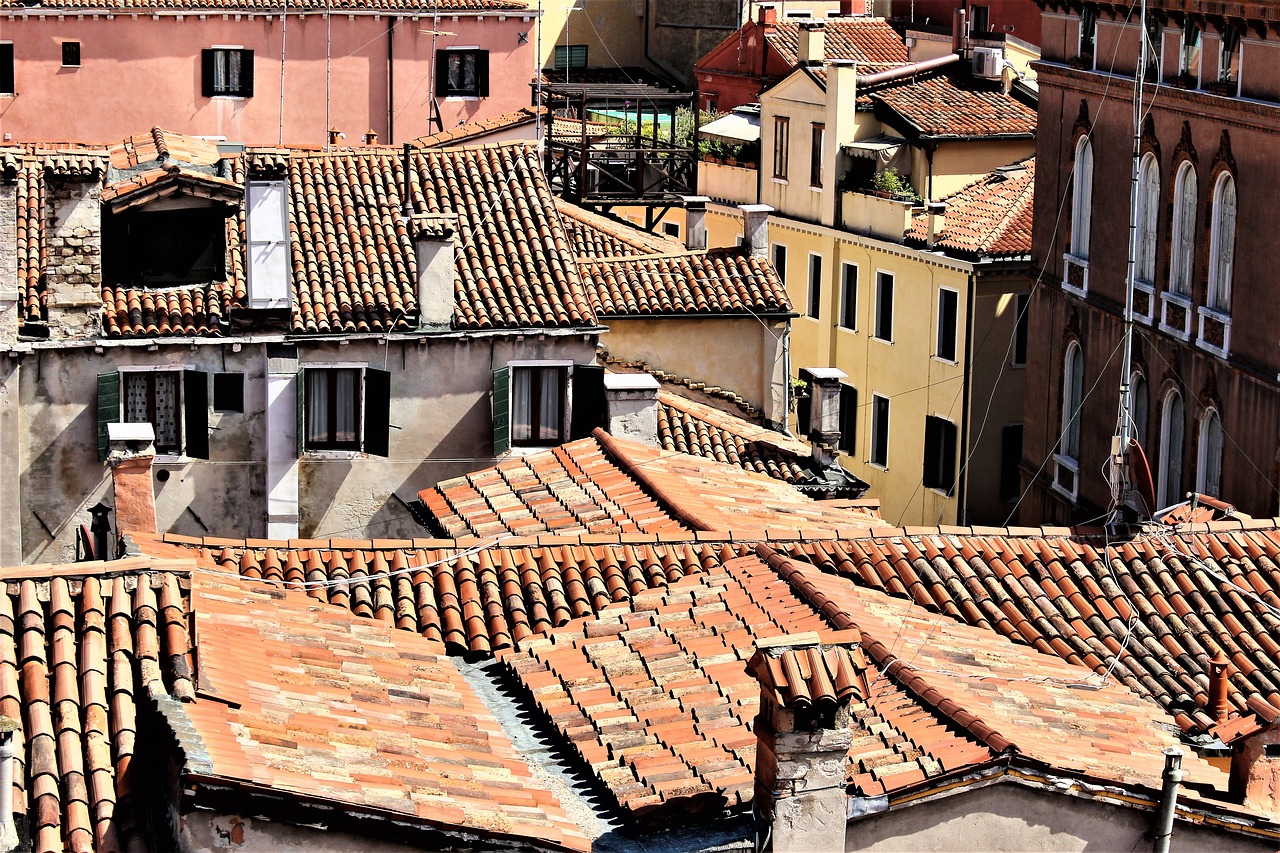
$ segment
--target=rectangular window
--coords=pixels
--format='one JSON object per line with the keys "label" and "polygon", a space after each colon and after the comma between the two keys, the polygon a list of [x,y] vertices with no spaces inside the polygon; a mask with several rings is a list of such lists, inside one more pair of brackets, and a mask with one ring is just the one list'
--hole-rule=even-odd
{"label": "rectangular window", "polygon": [[1183,31],[1180,67],[1181,73],[1198,78],[1200,73],[1200,62],[1202,39],[1202,33],[1199,27],[1192,23],[1187,21]]}
{"label": "rectangular window", "polygon": [[1091,6],[1086,6],[1081,13],[1080,24],[1079,55],[1093,57],[1095,48],[1097,21],[1097,10]]}
{"label": "rectangular window", "polygon": [[667,236],[678,238],[680,236],[678,223],[670,222],[663,222],[662,227],[663,233]]}
{"label": "rectangular window", "polygon": [[933,416],[926,416],[923,482],[924,487],[941,490],[950,495],[955,489],[957,449],[956,444],[957,429],[955,424],[948,420]]}
{"label": "rectangular window", "polygon": [[1011,359],[1011,366],[1025,366],[1027,357],[1030,297],[1029,293],[1020,293],[1015,295],[1014,306],[1015,310],[1013,340]]}
{"label": "rectangular window", "polygon": [[253,96],[254,68],[254,51],[241,48],[211,48],[202,50],[203,80],[202,94],[206,97],[240,97],[247,98]]}
{"label": "rectangular window", "polygon": [[858,409],[858,393],[856,388],[845,384],[841,384],[840,391],[840,424],[841,436],[839,446],[840,450],[846,453],[851,454],[855,452]]}
{"label": "rectangular window", "polygon": [[774,118],[774,149],[773,178],[781,180],[787,179],[788,171],[789,147],[789,118],[780,116]]}
{"label": "rectangular window", "polygon": [[893,319],[894,277],[892,273],[877,271],[875,328],[874,337],[884,341],[893,341]]}
{"label": "rectangular window", "polygon": [[182,423],[179,413],[181,409],[181,373],[175,371],[131,372],[123,374],[123,423],[150,423],[154,428],[156,453],[164,454],[180,454],[182,446]]}
{"label": "rectangular window", "polygon": [[803,385],[796,398],[796,431],[799,435],[806,436],[812,431],[814,381],[811,372],[801,367],[798,371],[798,378]]}
{"label": "rectangular window", "polygon": [[390,373],[362,366],[303,367],[299,381],[300,433],[304,450],[328,450],[363,451],[372,455],[389,456]]}
{"label": "rectangular window", "polygon": [[558,444],[566,440],[565,415],[567,368],[563,366],[513,366],[510,373],[510,432],[511,444],[517,446],[545,446]]}
{"label": "rectangular window", "polygon": [[61,44],[62,59],[61,63],[63,67],[79,67],[81,64],[81,45],[79,41],[66,41]]}
{"label": "rectangular window", "polygon": [[0,42],[0,95],[11,95],[16,93],[15,84],[14,47],[13,42]]}
{"label": "rectangular window", "polygon": [[215,373],[213,377],[213,410],[224,412],[244,412],[244,373]]}
{"label": "rectangular window", "polygon": [[811,127],[811,148],[810,183],[812,187],[819,188],[823,187],[823,168],[825,124],[815,123]]}
{"label": "rectangular window", "polygon": [[787,248],[785,245],[777,244],[773,244],[773,265],[780,281],[785,286],[786,282]]}
{"label": "rectangular window", "polygon": [[563,70],[567,68],[586,68],[588,64],[587,58],[588,54],[588,45],[583,45],[555,46],[553,64],[554,70]]}
{"label": "rectangular window", "polygon": [[958,291],[940,288],[938,300],[937,337],[936,358],[954,363],[957,359],[957,335]]}
{"label": "rectangular window", "polygon": [[248,252],[249,256],[247,283],[249,307],[257,309],[288,308],[291,290],[291,272],[288,218],[287,187],[285,181],[269,181],[249,180],[246,192]]}
{"label": "rectangular window", "polygon": [[439,50],[436,55],[435,86],[437,97],[487,97],[489,93],[489,51],[475,48]]}
{"label": "rectangular window", "polygon": [[152,424],[157,453],[208,459],[209,451],[208,426],[208,374],[192,370],[127,370],[102,374],[97,377],[97,410],[99,459],[105,459],[108,447],[107,424],[115,422]]}
{"label": "rectangular window", "polygon": [[989,7],[981,5],[971,5],[969,7],[969,11],[970,33],[985,33],[989,32]]}
{"label": "rectangular window", "polygon": [[1021,488],[1019,467],[1022,453],[1023,433],[1023,424],[1005,426],[1002,431],[1001,450],[1000,495],[1001,501],[1012,502],[1018,498]]}
{"label": "rectangular window", "polygon": [[844,263],[842,267],[841,286],[841,314],[840,325],[844,328],[855,331],[857,326],[858,270],[856,264]]}
{"label": "rectangular window", "polygon": [[818,319],[820,315],[822,294],[822,256],[815,254],[809,254],[809,271],[807,309],[807,316],[813,319]]}
{"label": "rectangular window", "polygon": [[873,394],[871,436],[870,463],[887,469],[888,442],[889,438],[889,410],[890,402],[888,398]]}

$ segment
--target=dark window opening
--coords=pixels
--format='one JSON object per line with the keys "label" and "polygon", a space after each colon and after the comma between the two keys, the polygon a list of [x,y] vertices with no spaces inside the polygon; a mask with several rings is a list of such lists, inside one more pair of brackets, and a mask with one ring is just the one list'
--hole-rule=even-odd
{"label": "dark window opening", "polygon": [[789,119],[785,117],[775,117],[774,124],[774,151],[773,178],[785,180],[788,174],[789,146]]}
{"label": "dark window opening", "polygon": [[796,400],[796,432],[803,437],[811,433],[812,406],[812,398],[814,383],[812,375],[808,370],[801,368],[798,372],[798,378],[803,385],[803,389],[798,389]]}
{"label": "dark window opening", "polygon": [[10,42],[0,43],[0,94],[8,95],[15,94],[14,44]]}
{"label": "dark window opening", "polygon": [[1085,7],[1081,13],[1079,53],[1082,56],[1090,56],[1094,55],[1097,21],[1097,10],[1093,7]]}
{"label": "dark window opening", "polygon": [[554,70],[563,70],[567,68],[586,68],[588,64],[588,45],[569,45],[567,46],[555,46],[553,64]]}
{"label": "dark window opening", "polygon": [[841,326],[847,329],[856,330],[857,326],[858,269],[857,265],[849,264],[843,264],[842,272]]}
{"label": "dark window opening", "polygon": [[818,255],[810,255],[809,264],[809,275],[807,309],[807,316],[817,320],[820,316],[821,302],[822,257]]}
{"label": "dark window opening", "polygon": [[129,211],[119,214],[103,213],[103,275],[106,285],[174,285],[206,283],[225,279],[225,219],[221,212],[209,209],[150,211]]}
{"label": "dark window opening", "polygon": [[953,492],[955,484],[957,452],[956,443],[957,430],[954,422],[938,417],[926,416],[926,424],[923,481],[924,487],[942,490],[949,495]]}
{"label": "dark window opening", "polygon": [[244,373],[215,373],[213,377],[213,407],[215,411],[230,412],[244,412]]}
{"label": "dark window opening", "polygon": [[938,310],[937,341],[936,355],[940,359],[955,362],[957,355],[957,330],[958,296],[956,291],[941,289],[939,293]]}
{"label": "dark window opening", "polygon": [[81,64],[81,44],[77,41],[66,41],[61,44],[62,59],[61,63],[63,67],[79,67]]}
{"label": "dark window opening", "polygon": [[825,129],[825,125],[816,123],[811,126],[811,166],[810,183],[812,187],[819,188],[823,186],[823,166]]}
{"label": "dark window opening", "polygon": [[969,12],[970,32],[975,34],[980,33],[986,33],[990,31],[989,16],[989,7],[980,5],[969,5]]}
{"label": "dark window opening", "polygon": [[663,233],[667,236],[678,238],[680,236],[678,223],[670,222],[663,222],[662,227]]}
{"label": "dark window opening", "polygon": [[881,467],[887,467],[887,456],[889,436],[889,408],[890,402],[888,398],[876,395],[873,397],[872,416],[871,455],[870,462]]}
{"label": "dark window opening", "polygon": [[487,97],[489,93],[489,51],[476,49],[462,49],[437,51],[436,82],[436,95],[440,97]]}
{"label": "dark window opening", "polygon": [[202,50],[202,73],[203,81],[202,94],[206,97],[242,97],[247,98],[253,96],[254,64],[254,51],[237,48],[211,48]]}
{"label": "dark window opening", "polygon": [[773,265],[780,281],[784,286],[786,283],[787,247],[776,243],[773,247]]}
{"label": "dark window opening", "polygon": [[839,446],[840,450],[846,453],[855,453],[856,443],[858,404],[858,392],[856,388],[842,383],[840,390],[840,424],[841,434]]}
{"label": "dark window opening", "polygon": [[893,335],[893,313],[894,277],[891,273],[879,272],[877,278],[875,332],[874,336],[880,340],[892,341]]}

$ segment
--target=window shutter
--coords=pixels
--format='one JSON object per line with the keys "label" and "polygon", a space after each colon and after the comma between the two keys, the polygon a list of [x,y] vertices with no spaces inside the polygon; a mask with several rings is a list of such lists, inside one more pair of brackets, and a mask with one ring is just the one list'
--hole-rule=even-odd
{"label": "window shutter", "polygon": [[12,43],[0,44],[0,93],[11,94],[16,92],[15,79],[14,47]]}
{"label": "window shutter", "polygon": [[118,373],[114,371],[97,375],[97,440],[99,461],[105,461],[108,451],[108,443],[107,424],[120,422],[120,378]]}
{"label": "window shutter", "polygon": [[596,427],[606,426],[607,402],[604,385],[604,367],[597,365],[575,365],[573,369],[572,384],[572,414],[570,439],[586,438]]}
{"label": "window shutter", "polygon": [[489,97],[489,55],[488,51],[477,51],[475,57],[476,80],[477,84],[479,97]]}
{"label": "window shutter", "polygon": [[390,372],[381,369],[365,368],[364,407],[364,451],[369,454],[384,457],[389,457],[389,443]]}
{"label": "window shutter", "polygon": [[306,443],[305,368],[298,370],[295,382],[296,390],[296,445],[298,457],[301,458],[306,447]]}
{"label": "window shutter", "polygon": [[841,385],[841,408],[840,416],[841,432],[840,449],[847,453],[855,453],[858,406],[858,392],[856,388],[846,385]]}
{"label": "window shutter", "polygon": [[199,371],[183,370],[183,395],[185,442],[185,452],[188,457],[205,459],[209,458],[208,378],[206,373]]}
{"label": "window shutter", "polygon": [[813,384],[812,375],[806,370],[801,369],[798,373],[799,379],[805,382],[806,386],[802,397],[797,398],[796,412],[797,416],[796,425],[796,432],[802,436],[807,436],[811,430],[810,426],[812,406]]}
{"label": "window shutter", "polygon": [[254,50],[240,50],[240,89],[239,94],[243,97],[248,98],[254,96]]}
{"label": "window shutter", "polygon": [[510,367],[504,366],[495,370],[493,374],[492,418],[493,426],[493,450],[495,457],[510,450],[510,402],[509,397],[510,375]]}
{"label": "window shutter", "polygon": [[448,52],[440,50],[436,54],[435,85],[435,95],[438,97],[445,97],[448,93],[448,76],[449,72],[448,63]]}
{"label": "window shutter", "polygon": [[214,83],[215,77],[214,68],[216,51],[212,49],[202,49],[202,95],[207,98],[212,98],[215,94]]}

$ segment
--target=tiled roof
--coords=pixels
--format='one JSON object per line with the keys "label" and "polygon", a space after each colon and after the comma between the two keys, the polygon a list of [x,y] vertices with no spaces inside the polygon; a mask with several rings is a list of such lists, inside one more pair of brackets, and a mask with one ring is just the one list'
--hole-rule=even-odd
{"label": "tiled roof", "polygon": [[727,532],[759,538],[771,531],[788,529],[793,537],[799,530],[852,531],[884,525],[872,512],[858,507],[812,500],[784,482],[731,465],[659,449],[597,431],[593,437],[503,463],[497,467],[438,484],[418,495],[437,524],[450,535],[515,535],[545,532],[567,533],[662,532],[680,530]]}
{"label": "tiled roof", "polygon": [[734,465],[790,483],[801,483],[814,477],[809,465],[811,458],[810,447],[805,443],[713,407],[665,390],[658,392],[658,438],[666,450],[692,455]]}
{"label": "tiled roof", "polygon": [[17,268],[20,305],[19,314],[22,322],[38,322],[44,318],[46,299],[43,278],[46,257],[43,225],[45,213],[45,181],[36,160],[23,160],[24,167],[18,171],[16,193],[17,219]]}
{"label": "tiled roof", "polygon": [[754,257],[739,249],[732,249],[605,260],[583,259],[581,270],[595,309],[601,317],[617,317],[673,314],[774,314],[790,312],[791,305],[784,285],[767,259]]}
{"label": "tiled roof", "polygon": [[210,141],[168,131],[156,126],[147,132],[135,135],[109,147],[108,152],[111,169],[119,170],[131,170],[137,167],[169,159],[194,166],[212,166],[221,159],[217,144]]}
{"label": "tiled roof", "polygon": [[[132,0],[43,0],[40,8],[84,12],[99,10],[113,11],[168,12],[196,11],[277,14],[285,8],[291,12],[320,11],[327,9],[338,11],[369,11],[429,14],[438,9],[442,13],[451,14],[488,11],[523,10],[529,8],[525,0],[440,0],[438,6],[417,0],[336,0],[328,5],[320,0],[289,0],[285,3],[268,3],[260,0]],[[22,10],[29,7],[21,0],[0,0],[0,9]]]}
{"label": "tiled roof", "polygon": [[102,292],[105,330],[110,337],[124,334],[194,336],[225,334],[227,321],[234,298],[230,282],[215,282],[209,284],[163,289],[103,286]]}
{"label": "tiled roof", "polygon": [[[856,61],[860,67],[880,70],[908,63],[908,52],[902,38],[882,18],[867,18],[834,19],[826,20],[824,30],[824,55],[826,60],[845,59]],[[798,63],[799,43],[799,26],[795,21],[779,20],[773,31],[765,37],[789,67]]]}
{"label": "tiled roof", "polygon": [[220,579],[203,573],[191,592],[200,665],[198,701],[181,707],[205,749],[197,768],[188,754],[188,775],[201,777],[189,786],[207,781],[217,786],[242,783],[269,789],[274,796],[296,795],[341,811],[374,813],[390,817],[389,836],[403,832],[400,821],[549,846],[586,849],[591,846],[552,793],[539,784],[499,724],[437,642],[357,617],[344,609],[319,605],[302,593],[230,577]]}
{"label": "tiled roof", "polygon": [[[935,248],[978,257],[1018,257],[1031,255],[1035,159],[1029,159],[997,170],[945,199],[946,207],[942,231],[935,239]],[[919,214],[913,218],[908,240],[920,243],[926,242],[928,231],[928,214]]]}
{"label": "tiled roof", "polygon": [[868,93],[877,108],[886,107],[908,124],[920,136],[932,138],[978,138],[1003,136],[1028,137],[1035,134],[1037,116],[1036,109],[999,90],[960,82],[945,72],[890,82]]}
{"label": "tiled roof", "polygon": [[1217,722],[1207,710],[1208,662],[1221,650],[1232,662],[1230,701],[1233,713],[1270,722],[1280,718],[1280,570],[1280,533],[1272,522],[1251,522],[1248,530],[1238,521],[1216,523],[1210,532],[1152,533],[1106,546],[1102,539],[1047,535],[970,534],[933,532],[794,544],[788,552],[867,587],[898,597],[1099,673],[1107,673],[1135,693],[1159,703],[1186,733],[1197,734],[1213,731]]}
{"label": "tiled roof", "polygon": [[814,633],[814,645],[782,648],[775,654],[763,650],[757,651],[747,666],[765,690],[770,691],[778,705],[788,709],[803,709],[815,707],[834,707],[843,701],[866,698],[868,690],[860,675],[867,666],[861,648],[836,645],[824,648],[816,642],[818,636]]}
{"label": "tiled roof", "polygon": [[184,168],[171,161],[169,166],[152,168],[136,172],[125,179],[109,183],[102,188],[101,199],[109,207],[116,211],[154,201],[181,192],[186,194],[219,201],[225,204],[237,204],[243,196],[243,186],[229,179]]}
{"label": "tiled roof", "polygon": [[569,235],[576,255],[581,259],[597,259],[656,254],[671,254],[685,252],[683,241],[643,230],[629,223],[586,210],[561,199],[557,198],[556,203]]}
{"label": "tiled roof", "polygon": [[444,147],[474,141],[489,135],[534,123],[541,111],[544,123],[551,118],[550,108],[523,107],[491,118],[470,121],[453,128],[416,139],[416,145],[426,148]]}

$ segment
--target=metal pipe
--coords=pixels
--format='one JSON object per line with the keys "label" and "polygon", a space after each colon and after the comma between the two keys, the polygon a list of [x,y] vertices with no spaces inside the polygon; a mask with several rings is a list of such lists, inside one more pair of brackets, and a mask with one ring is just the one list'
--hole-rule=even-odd
{"label": "metal pipe", "polygon": [[394,144],[394,82],[395,78],[394,69],[394,44],[396,17],[392,15],[388,17],[387,39],[388,74],[387,111],[387,145]]}
{"label": "metal pipe", "polygon": [[863,76],[857,78],[856,85],[860,87],[872,85],[895,80],[943,67],[959,60],[960,56],[956,53],[948,53],[946,55]]}
{"label": "metal pipe", "polygon": [[1169,747],[1164,750],[1165,764],[1157,821],[1154,830],[1153,853],[1169,853],[1177,797],[1183,776],[1181,769],[1182,751],[1179,747]]}

